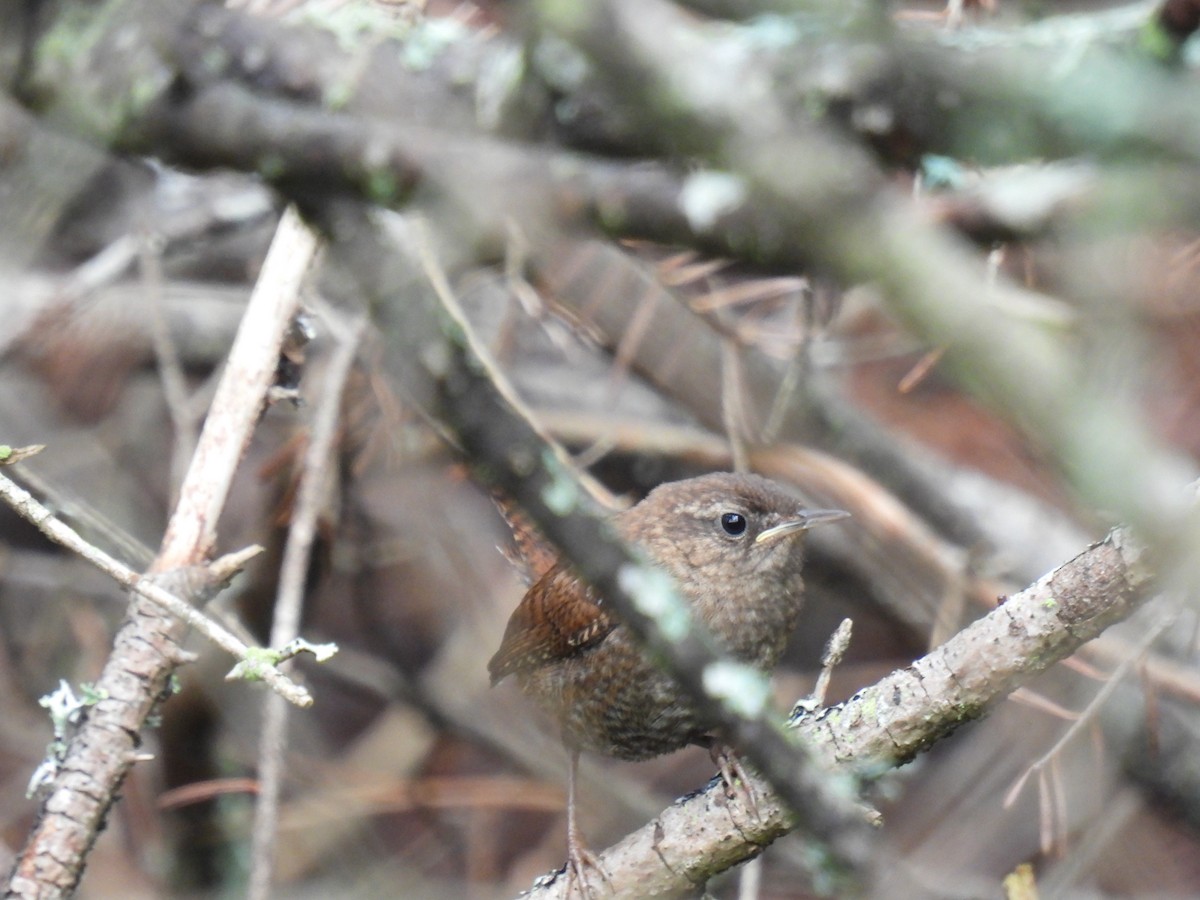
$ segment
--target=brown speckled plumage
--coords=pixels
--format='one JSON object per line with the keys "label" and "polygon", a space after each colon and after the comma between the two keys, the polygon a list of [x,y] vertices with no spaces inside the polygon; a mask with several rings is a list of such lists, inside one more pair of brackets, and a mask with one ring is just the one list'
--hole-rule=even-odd
{"label": "brown speckled plumage", "polygon": [[[805,512],[796,498],[759,476],[721,473],[662,485],[616,520],[624,538],[641,546],[653,561],[671,574],[695,612],[731,656],[767,671],[777,663],[802,606],[802,534],[809,525],[841,516],[831,511]],[[501,646],[488,665],[494,683],[514,674],[522,690],[560,721],[568,745],[624,759],[644,759],[670,752],[691,743],[710,744],[710,726],[699,719],[672,679],[645,657],[633,638],[589,589],[561,563],[550,568],[532,585],[510,620]],[[746,528],[736,535],[738,520],[727,516],[742,517]]]}

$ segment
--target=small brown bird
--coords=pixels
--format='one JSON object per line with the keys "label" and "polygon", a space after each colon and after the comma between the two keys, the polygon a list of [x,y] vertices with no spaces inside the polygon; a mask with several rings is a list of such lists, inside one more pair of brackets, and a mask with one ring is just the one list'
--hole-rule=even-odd
{"label": "small brown bird", "polygon": [[[563,562],[555,561],[537,578],[511,616],[501,646],[488,664],[493,685],[514,674],[521,689],[559,722],[571,757],[568,805],[568,878],[586,884],[583,866],[600,869],[582,845],[575,823],[575,779],[579,750],[589,750],[628,760],[648,759],[695,743],[715,751],[720,745],[711,723],[702,720],[672,678],[653,663],[598,595]],[[763,477],[741,474],[719,473],[660,485],[640,503],[615,517],[622,538],[636,545],[672,577],[695,614],[730,656],[768,672],[777,663],[798,617],[803,599],[801,536],[810,526],[846,517],[845,511],[804,509],[793,495]]]}

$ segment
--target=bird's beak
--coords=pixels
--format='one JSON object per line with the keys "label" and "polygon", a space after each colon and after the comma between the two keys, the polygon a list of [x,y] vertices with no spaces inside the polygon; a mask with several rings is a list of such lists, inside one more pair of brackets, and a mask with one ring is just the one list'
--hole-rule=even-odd
{"label": "bird's beak", "polygon": [[849,513],[841,510],[823,509],[802,511],[796,519],[787,521],[767,529],[760,533],[755,539],[755,543],[764,543],[800,531],[806,530],[818,524],[835,521],[849,517]]}

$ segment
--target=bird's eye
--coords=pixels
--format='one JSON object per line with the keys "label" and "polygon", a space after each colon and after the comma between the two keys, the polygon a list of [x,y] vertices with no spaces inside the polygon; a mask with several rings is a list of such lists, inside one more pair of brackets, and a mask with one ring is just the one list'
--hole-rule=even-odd
{"label": "bird's eye", "polygon": [[720,524],[724,532],[731,537],[738,537],[745,533],[747,526],[747,520],[742,514],[734,512],[726,512],[721,515],[720,520]]}

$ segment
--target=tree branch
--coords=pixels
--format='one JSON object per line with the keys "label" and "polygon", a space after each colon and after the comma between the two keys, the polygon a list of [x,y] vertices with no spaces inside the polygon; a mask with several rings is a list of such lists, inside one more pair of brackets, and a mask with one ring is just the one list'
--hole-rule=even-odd
{"label": "tree branch", "polygon": [[[5,896],[44,899],[70,896],[79,882],[89,853],[124,778],[135,761],[146,719],[171,691],[170,678],[176,666],[187,658],[179,646],[185,623],[139,594],[133,602],[96,686],[99,699],[69,743],[55,779],[10,880]],[[315,246],[315,240],[296,233],[302,227],[294,216],[285,219],[246,311],[160,550],[150,570],[157,585],[200,606],[216,591],[203,561],[215,542],[216,527],[233,472],[250,437],[274,374],[283,337],[298,302],[297,288]],[[265,673],[261,659],[253,669]]]}
{"label": "tree branch", "polygon": [[[846,767],[874,778],[912,759],[967,722],[984,716],[1013,689],[1062,660],[1111,625],[1128,617],[1153,595],[1154,579],[1141,551],[1124,530],[1117,530],[954,636],[938,649],[837,705],[802,716],[791,725],[826,766]],[[684,896],[715,874],[755,856],[796,825],[763,780],[754,785],[760,796],[757,818],[738,798],[725,798],[723,785],[716,780],[701,792],[676,802],[653,821],[600,854],[600,863],[613,879],[616,896]],[[527,893],[534,900],[564,900],[569,896],[565,879],[560,878]]]}

